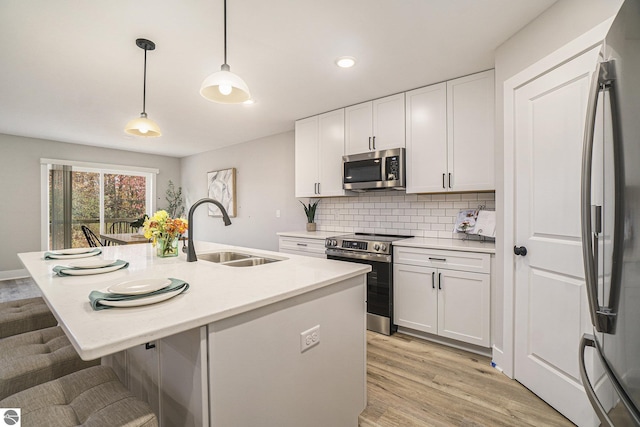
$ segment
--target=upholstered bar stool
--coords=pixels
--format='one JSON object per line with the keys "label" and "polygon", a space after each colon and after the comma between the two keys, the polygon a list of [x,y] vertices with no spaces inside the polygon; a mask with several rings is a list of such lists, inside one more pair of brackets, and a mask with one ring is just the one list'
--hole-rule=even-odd
{"label": "upholstered bar stool", "polygon": [[0,303],[0,339],[11,336],[57,325],[57,321],[41,297],[37,297]]}
{"label": "upholstered bar stool", "polygon": [[100,360],[90,361],[82,361],[61,328],[57,326],[16,335],[0,340],[0,399],[29,388],[86,368],[100,364]]}
{"label": "upholstered bar stool", "polygon": [[106,366],[94,366],[28,389],[8,397],[0,401],[0,408],[21,408],[22,427],[55,425],[61,427],[66,426],[109,427],[115,426],[138,427],[153,427],[158,426],[157,418],[147,403],[134,397],[122,384],[112,369]]}

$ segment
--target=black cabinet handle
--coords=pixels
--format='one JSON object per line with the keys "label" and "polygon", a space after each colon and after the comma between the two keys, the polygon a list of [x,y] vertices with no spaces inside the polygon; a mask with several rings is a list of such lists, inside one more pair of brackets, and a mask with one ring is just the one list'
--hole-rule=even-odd
{"label": "black cabinet handle", "polygon": [[372,148],[371,143],[371,137],[368,138],[369,146],[369,150],[373,149]]}
{"label": "black cabinet handle", "polygon": [[442,188],[446,188],[445,183],[445,173],[443,173],[442,176]]}
{"label": "black cabinet handle", "polygon": [[427,258],[430,260],[446,262],[446,258],[440,258],[432,257]]}
{"label": "black cabinet handle", "polygon": [[527,251],[526,247],[522,246],[520,247],[514,246],[514,254],[517,255],[521,256],[525,256],[527,255]]}
{"label": "black cabinet handle", "polygon": [[432,272],[432,289],[435,289],[435,272]]}
{"label": "black cabinet handle", "polygon": [[442,273],[438,273],[438,289],[440,290],[442,289],[441,284],[441,277]]}
{"label": "black cabinet handle", "polygon": [[449,188],[452,188],[451,182],[451,178],[452,174],[450,173],[449,172],[448,177]]}
{"label": "black cabinet handle", "polygon": [[377,137],[373,136],[372,143],[373,148],[374,150],[376,149],[375,142],[375,138]]}

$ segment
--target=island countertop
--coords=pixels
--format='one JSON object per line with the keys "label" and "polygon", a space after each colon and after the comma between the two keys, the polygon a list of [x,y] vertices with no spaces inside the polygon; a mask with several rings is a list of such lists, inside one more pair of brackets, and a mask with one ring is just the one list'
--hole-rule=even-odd
{"label": "island countertop", "polygon": [[[52,269],[57,265],[65,265],[65,260],[44,260],[42,252],[22,253],[18,256],[42,292],[44,298],[80,356],[86,360],[94,359],[161,338],[189,330],[324,287],[369,272],[371,266],[205,242],[196,242],[196,252],[201,253],[224,251],[233,251],[280,259],[282,261],[250,267],[232,267],[201,260],[187,263],[185,253],[173,258],[158,258],[151,244],[103,247],[101,257],[105,259],[121,259],[129,262],[128,268],[102,274],[81,276],[56,276]],[[186,281],[190,286],[188,291],[165,301],[145,306],[107,309],[95,311],[91,308],[88,297],[89,293],[121,282],[149,278],[174,278]]]}

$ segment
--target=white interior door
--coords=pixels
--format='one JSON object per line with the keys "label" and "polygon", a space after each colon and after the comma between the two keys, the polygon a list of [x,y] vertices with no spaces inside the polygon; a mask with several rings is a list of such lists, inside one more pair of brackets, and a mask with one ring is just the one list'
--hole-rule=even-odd
{"label": "white interior door", "polygon": [[598,57],[599,48],[595,48],[520,87],[515,90],[515,196],[515,245],[527,247],[527,256],[514,256],[515,268],[515,348],[514,377],[579,426],[598,425],[581,383],[578,364],[578,351],[581,334],[589,330],[589,320],[584,287],[580,224],[580,186],[582,145],[588,95],[591,79]]}

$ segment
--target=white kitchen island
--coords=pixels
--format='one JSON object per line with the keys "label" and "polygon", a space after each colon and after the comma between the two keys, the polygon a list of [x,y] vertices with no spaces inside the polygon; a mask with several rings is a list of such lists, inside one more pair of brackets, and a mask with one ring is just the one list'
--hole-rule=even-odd
{"label": "white kitchen island", "polygon": [[[122,259],[131,263],[127,269],[98,275],[59,277],[51,269],[66,262],[58,260],[44,260],[42,252],[19,254],[20,259],[42,291],[45,300],[81,357],[87,360],[102,357],[103,363],[111,365],[134,393],[147,400],[157,412],[162,425],[263,426],[357,426],[359,413],[366,407],[366,378],[365,291],[368,266],[196,241],[197,253],[228,251],[248,253],[281,260],[273,263],[248,267],[234,267],[203,261],[187,263],[184,253],[175,258],[158,258],[150,244],[104,247],[102,257],[106,259]],[[146,306],[94,311],[89,304],[88,293],[120,282],[145,278],[170,278],[182,279],[190,284],[188,291],[166,301]],[[313,327],[319,327],[318,344],[303,351],[305,338]]]}

